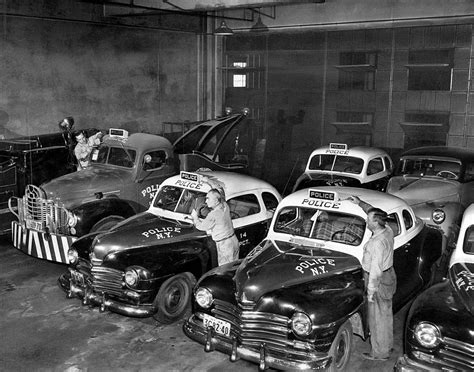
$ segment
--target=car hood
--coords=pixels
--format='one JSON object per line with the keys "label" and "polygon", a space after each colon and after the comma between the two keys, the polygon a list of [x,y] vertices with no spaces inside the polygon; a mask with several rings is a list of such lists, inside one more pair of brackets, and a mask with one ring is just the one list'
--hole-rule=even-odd
{"label": "car hood", "polygon": [[94,258],[103,259],[108,253],[136,249],[151,246],[161,246],[179,241],[195,239],[205,237],[206,233],[195,229],[193,225],[189,223],[185,223],[175,220],[167,219],[160,217],[148,212],[144,212],[128,219],[118,225],[108,232],[98,235],[95,239],[93,247]]}
{"label": "car hood", "polygon": [[400,198],[403,199],[412,206],[421,203],[440,200],[447,201],[457,201],[459,198],[460,183],[456,181],[430,177],[413,177],[397,176],[391,178],[387,187],[387,192]]}
{"label": "car hood", "polygon": [[238,298],[256,302],[263,294],[274,290],[297,285],[311,281],[330,280],[330,278],[347,271],[360,268],[360,264],[357,258],[348,254],[332,251],[327,249],[299,246],[286,242],[276,241],[275,244],[258,253],[252,252],[242,262],[238,268],[234,277]]}
{"label": "car hood", "polygon": [[449,277],[450,283],[458,297],[460,301],[466,309],[471,315],[474,315],[474,263],[455,263],[449,270]]}
{"label": "car hood", "polygon": [[119,195],[124,184],[130,179],[132,170],[120,168],[110,168],[99,166],[93,166],[87,169],[64,175],[46,183],[41,186],[46,193],[48,199],[61,201],[67,209],[81,203],[87,198],[95,199],[95,194],[99,192],[105,195],[110,192],[114,192],[115,195]]}

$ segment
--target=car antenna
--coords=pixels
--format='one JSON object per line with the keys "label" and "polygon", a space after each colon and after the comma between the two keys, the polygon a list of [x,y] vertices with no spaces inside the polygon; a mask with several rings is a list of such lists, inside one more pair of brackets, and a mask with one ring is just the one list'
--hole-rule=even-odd
{"label": "car antenna", "polygon": [[298,155],[296,160],[295,161],[289,176],[284,188],[282,194],[285,195],[286,191],[287,188],[291,179],[297,164],[298,164],[300,157],[300,155]]}

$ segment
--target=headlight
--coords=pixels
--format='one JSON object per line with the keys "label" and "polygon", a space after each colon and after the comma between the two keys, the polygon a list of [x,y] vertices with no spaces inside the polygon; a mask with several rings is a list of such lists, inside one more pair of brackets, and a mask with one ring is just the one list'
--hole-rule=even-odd
{"label": "headlight", "polygon": [[78,253],[76,250],[71,248],[71,249],[68,250],[67,257],[69,264],[73,264],[77,263],[78,259]]}
{"label": "headlight", "polygon": [[209,308],[212,304],[213,300],[213,296],[210,291],[207,288],[199,287],[195,294],[195,299],[198,305],[203,308]]}
{"label": "headlight", "polygon": [[136,270],[134,269],[127,269],[124,276],[124,280],[127,285],[132,288],[133,288],[137,285],[139,278],[139,276]]}
{"label": "headlight", "polygon": [[78,218],[74,213],[70,212],[68,212],[67,217],[67,223],[69,227],[73,227],[77,224]]}
{"label": "headlight", "polygon": [[312,322],[310,318],[305,314],[300,312],[296,312],[293,316],[291,320],[291,325],[293,332],[300,336],[305,336],[309,335],[312,329]]}
{"label": "headlight", "polygon": [[441,336],[440,332],[437,327],[432,324],[425,322],[421,322],[416,325],[414,332],[414,335],[419,344],[427,348],[433,348],[437,346],[441,340]]}
{"label": "headlight", "polygon": [[441,209],[434,209],[432,213],[432,219],[436,224],[440,224],[445,221],[446,216],[445,212]]}

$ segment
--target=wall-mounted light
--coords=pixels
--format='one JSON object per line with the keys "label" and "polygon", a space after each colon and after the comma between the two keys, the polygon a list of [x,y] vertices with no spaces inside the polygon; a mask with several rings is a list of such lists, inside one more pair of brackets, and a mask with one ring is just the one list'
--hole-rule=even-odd
{"label": "wall-mounted light", "polygon": [[222,36],[229,36],[234,34],[233,30],[227,26],[224,20],[222,20],[220,26],[214,30],[213,34],[215,35]]}

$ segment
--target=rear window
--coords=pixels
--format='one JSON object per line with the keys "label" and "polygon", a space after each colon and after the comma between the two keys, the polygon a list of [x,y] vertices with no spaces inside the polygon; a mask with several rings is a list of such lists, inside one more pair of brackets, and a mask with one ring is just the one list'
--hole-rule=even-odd
{"label": "rear window", "polygon": [[470,225],[466,232],[463,244],[463,249],[464,253],[469,254],[474,254],[474,225]]}

